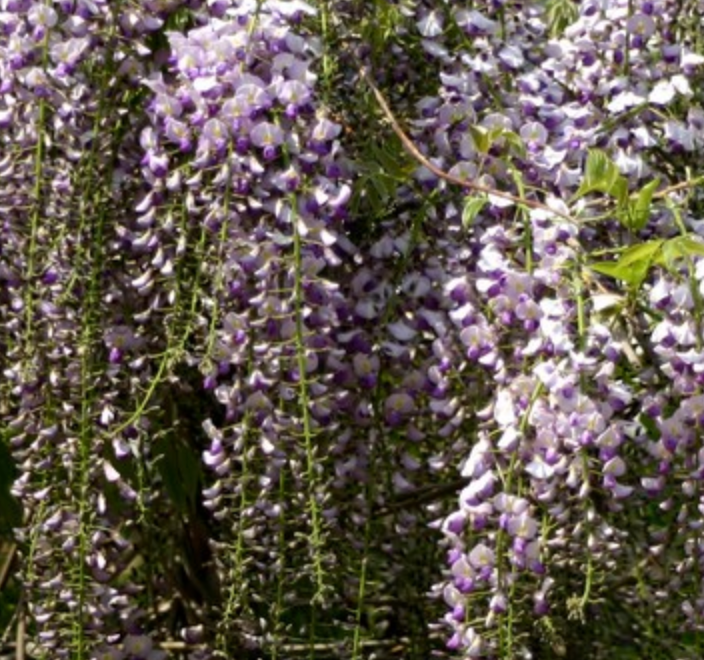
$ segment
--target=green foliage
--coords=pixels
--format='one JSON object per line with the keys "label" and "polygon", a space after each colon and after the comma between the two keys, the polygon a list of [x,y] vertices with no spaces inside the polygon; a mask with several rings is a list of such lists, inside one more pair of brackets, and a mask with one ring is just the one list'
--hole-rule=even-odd
{"label": "green foliage", "polygon": [[628,183],[626,178],[620,174],[618,167],[605,152],[597,149],[589,150],[584,169],[584,178],[576,194],[576,200],[592,192],[599,192],[607,195],[617,200],[620,205],[625,204],[628,190]]}
{"label": "green foliage", "polygon": [[653,196],[660,182],[658,177],[645,185],[638,194],[635,200],[631,199],[627,200],[625,207],[618,216],[624,225],[633,232],[639,231],[645,227],[649,218]]}
{"label": "green foliage", "polygon": [[525,145],[518,134],[503,127],[497,127],[487,128],[477,125],[470,125],[469,129],[472,139],[476,148],[479,153],[486,155],[492,147],[498,144],[500,145],[505,143],[514,148],[520,154],[525,153]]}
{"label": "green foliage", "polygon": [[616,203],[615,216],[623,226],[631,232],[635,233],[644,229],[649,220],[654,196],[660,183],[660,179],[656,178],[645,184],[637,194],[629,195],[628,190],[628,179],[622,174],[614,161],[604,152],[597,149],[589,150],[584,169],[584,176],[573,202],[591,193],[602,193]]}
{"label": "green foliage", "polygon": [[615,261],[603,261],[591,263],[590,267],[594,272],[608,276],[627,284],[631,290],[637,291],[644,282],[653,266],[662,266],[675,273],[679,262],[684,259],[695,256],[704,256],[704,243],[696,240],[690,233],[667,240],[659,239],[637,244],[622,250],[619,259]]}
{"label": "green foliage", "polygon": [[165,434],[154,443],[154,451],[156,459],[156,467],[161,478],[164,488],[175,507],[182,514],[188,514],[195,510],[196,502],[200,495],[201,477],[200,457],[188,443],[178,433]]}
{"label": "green foliage", "polygon": [[619,259],[615,262],[606,261],[593,263],[590,267],[594,271],[624,282],[636,290],[642,285],[651,267],[656,261],[657,256],[666,241],[660,240],[653,240],[633,246],[624,250]]}
{"label": "green foliage", "polygon": [[[229,593],[224,611],[216,611],[224,636],[240,626],[241,612],[249,608],[271,628],[264,631],[274,648],[290,637],[298,646],[299,638],[291,636],[311,632],[304,644],[309,656],[326,659],[314,647],[317,642],[335,642],[335,653],[346,642],[349,647],[349,625],[355,626],[354,658],[378,656],[367,653],[364,642],[379,640],[391,628],[391,636],[410,641],[390,651],[394,657],[402,647],[403,657],[414,660],[432,656],[428,623],[439,620],[425,596],[437,568],[444,561],[434,531],[397,541],[406,514],[416,512],[422,503],[439,502],[441,489],[433,488],[429,498],[423,486],[397,498],[362,529],[350,522],[358,537],[364,536],[360,558],[360,545],[350,544],[334,558],[342,560],[331,571],[330,544],[339,541],[334,534],[328,535],[323,510],[329,503],[326,479],[327,445],[323,444],[328,436],[310,413],[316,387],[325,385],[306,372],[310,348],[304,319],[310,308],[304,288],[314,280],[303,268],[305,236],[282,237],[282,244],[291,247],[279,257],[284,265],[293,265],[293,283],[282,278],[282,288],[275,293],[291,296],[293,310],[289,318],[295,321],[295,336],[287,339],[281,365],[294,366],[299,376],[292,386],[293,398],[276,402],[281,405],[281,420],[292,423],[280,435],[303,450],[282,467],[276,503],[281,509],[273,534],[278,534],[277,548],[267,550],[275,563],[278,594],[252,587],[270,565],[258,560],[260,529],[248,525],[246,517],[258,504],[247,463],[268,460],[256,451],[259,430],[252,418],[241,423],[243,445],[233,479],[243,488],[238,497],[228,492],[228,520],[211,520],[200,503],[204,472],[201,467],[201,451],[208,440],[199,425],[213,416],[200,389],[182,390],[181,399],[167,385],[168,374],[186,351],[186,344],[205,326],[198,317],[201,307],[211,317],[207,350],[210,358],[215,341],[214,329],[225,312],[203,295],[206,266],[214,254],[205,249],[207,232],[190,230],[184,204],[181,229],[185,253],[176,266],[175,307],[167,318],[166,346],[154,345],[169,354],[157,368],[136,413],[120,426],[120,431],[142,416],[150,422],[139,441],[148,444],[149,452],[142,464],[114,462],[122,479],[139,491],[140,507],[155,479],[159,494],[167,497],[149,500],[156,509],[145,513],[146,505],[137,524],[125,530],[136,550],[131,563],[115,580],[120,587],[127,586],[137,574],[145,573],[147,589],[152,579],[177,580],[171,574],[183,567],[196,593],[193,612],[204,602],[219,606],[218,582],[210,582],[207,571],[214,571],[208,541],[217,541],[226,524],[233,526],[223,534],[233,545],[220,555]],[[629,193],[629,181],[604,151],[590,150],[585,165],[584,179],[574,202],[594,193],[586,205],[606,208],[608,218],[617,218],[629,243],[608,253],[617,255],[613,261],[594,261],[588,268],[624,284],[631,293],[639,292],[655,266],[675,271],[693,256],[704,256],[704,245],[686,232],[674,238],[638,242],[636,234],[647,226],[661,180],[648,181],[640,191]],[[374,108],[362,100],[349,114],[364,119],[357,123],[346,120],[341,123],[369,130],[351,131],[347,142],[357,173],[350,212],[371,228],[363,238],[369,246],[376,221],[401,218],[399,207],[408,203],[405,197],[399,204],[399,191],[411,188],[417,163],[407,156],[399,139],[376,121]],[[412,1],[353,0],[350,11],[364,16],[346,41],[335,42],[333,3],[320,3],[325,105],[333,104],[333,75],[337,65],[332,54],[337,45],[348,47],[359,36],[372,47],[372,63],[388,55],[389,45],[412,26]],[[619,636],[629,620],[620,610],[610,619],[589,609],[597,600],[587,588],[573,599],[573,611],[558,612],[560,599],[556,597],[554,625],[549,617],[535,624],[542,627],[536,658],[586,658],[599,635],[611,640]],[[78,253],[88,279],[89,307],[82,324],[86,329],[81,382],[86,410],[81,414],[81,440],[83,455],[80,496],[88,491],[92,440],[97,439],[89,405],[99,400],[93,392],[96,369],[90,361],[99,326],[102,263],[100,248]],[[411,203],[416,205],[408,249],[397,259],[381,326],[393,320],[396,307],[403,312],[405,275],[414,276],[416,249],[431,251],[437,244],[420,244],[423,223],[437,202],[432,195]],[[375,434],[369,448],[370,485],[359,500],[367,510],[385,499],[405,437],[399,431],[377,440]],[[470,126],[468,129],[479,154],[496,154],[496,146],[501,148],[514,184],[522,198],[527,196],[520,169],[513,168],[512,156],[525,154],[520,135],[500,127]],[[5,444],[0,442],[0,566],[3,564],[2,537],[22,522],[22,509],[10,494],[16,468]],[[85,234],[101,248],[103,233],[112,218],[95,214],[96,229],[92,229],[93,208],[101,209],[101,188],[110,177],[86,177]],[[558,36],[579,14],[575,0],[545,0],[550,32]],[[399,382],[406,364],[382,366],[377,390],[369,393],[377,423],[385,395]],[[462,225],[469,229],[492,198],[489,194],[469,194],[463,199]],[[0,631],[8,625],[10,614],[16,609],[20,594],[13,584],[0,592]],[[406,453],[421,465],[435,445],[447,442],[430,432],[423,443],[413,443]],[[657,657],[643,654],[640,640],[623,640],[610,649],[613,658]],[[530,272],[532,224],[527,205],[517,204],[517,217],[524,217],[525,248],[522,255]],[[125,504],[116,484],[105,485],[110,512],[121,518]],[[82,500],[81,533],[84,547],[93,526],[88,500]],[[122,107],[138,107],[149,96],[144,89],[124,92]],[[165,28],[183,31],[190,27],[187,9],[171,17]],[[640,414],[640,423],[651,440],[659,440],[660,432],[654,419]],[[165,31],[156,31],[147,41],[154,52],[167,49]],[[388,548],[395,548],[394,560],[402,568],[391,581],[384,572],[388,566]],[[653,505],[640,513],[651,523],[664,514]],[[584,570],[563,577],[564,584],[581,586]],[[85,553],[79,562],[81,590],[88,582]],[[115,136],[127,133],[128,119],[115,120]],[[513,611],[499,620],[499,627],[511,630]],[[305,463],[304,478],[295,480],[295,463]],[[461,428],[457,435],[476,438],[476,428]],[[151,594],[145,595],[154,610],[172,603],[157,602]],[[487,96],[493,95],[501,81],[487,81]],[[75,171],[99,171],[91,160]],[[643,108],[640,106],[617,118],[619,124]],[[687,649],[699,644],[698,637],[683,638]],[[530,189],[531,201],[535,201],[548,192]],[[435,84],[434,75],[420,75],[423,84]],[[623,606],[616,595],[610,594],[615,610]],[[330,595],[330,580],[343,592]],[[456,500],[456,484],[444,494]],[[240,366],[247,376],[255,368],[251,364]],[[512,658],[513,641],[503,647]],[[560,566],[551,567],[551,575],[559,577]],[[517,602],[531,613],[529,600]],[[577,611],[583,619],[578,622],[569,619]],[[232,651],[222,657],[246,657]],[[305,547],[300,565],[297,550]],[[103,106],[111,105],[103,94]],[[296,517],[303,510],[311,515]]]}
{"label": "green foliage", "polygon": [[462,216],[462,224],[465,229],[467,229],[471,226],[478,215],[483,209],[488,202],[488,197],[482,194],[482,195],[467,196],[465,199]]}
{"label": "green foliage", "polygon": [[3,439],[0,443],[0,539],[11,537],[13,528],[21,526],[22,520],[22,508],[20,504],[11,493],[11,487],[17,474],[14,462],[11,454]]}
{"label": "green foliage", "polygon": [[384,139],[383,143],[375,140],[368,140],[356,163],[358,175],[351,202],[352,213],[356,216],[365,215],[377,218],[385,214],[394,202],[399,186],[408,183],[416,165],[406,156],[398,138],[394,135]]}
{"label": "green foliage", "polygon": [[644,413],[641,413],[638,418],[639,422],[646,432],[647,437],[651,440],[656,441],[660,439],[661,435],[660,431],[654,419]]}
{"label": "green foliage", "polygon": [[375,56],[379,56],[388,49],[389,42],[402,32],[402,26],[410,20],[405,14],[403,5],[407,5],[407,2],[395,3],[384,1],[373,1],[363,0],[361,4],[365,13],[369,12],[361,22],[361,33],[364,42],[370,45]]}
{"label": "green foliage", "polygon": [[[682,235],[669,239],[656,239],[637,243],[610,251],[620,255],[616,261],[593,261],[589,267],[594,272],[624,282],[632,293],[638,291],[654,266],[661,266],[676,274],[681,261],[696,256],[704,256],[704,244],[694,238],[678,221]],[[603,193],[615,203],[614,216],[632,235],[645,228],[650,217],[654,198],[660,181],[656,178],[646,183],[637,194],[628,195],[628,181],[620,172],[617,165],[602,151],[594,149],[589,151],[584,168],[584,178],[575,197],[575,201],[591,193]],[[593,252],[592,257],[598,256]]]}
{"label": "green foliage", "polygon": [[663,245],[660,253],[658,263],[660,263],[670,270],[674,271],[677,267],[679,261],[695,256],[704,256],[704,243],[697,240],[690,234],[685,234],[666,241]]}
{"label": "green foliage", "polygon": [[577,4],[571,0],[548,0],[545,5],[547,15],[550,34],[555,37],[561,36],[566,27],[574,22],[579,17],[579,8]]}
{"label": "green foliage", "polygon": [[[201,398],[189,396],[189,384],[165,386],[161,395],[165,400],[163,404],[164,430],[157,435],[152,445],[155,467],[162,481],[165,490],[177,512],[182,516],[188,516],[195,511],[203,481],[201,454],[207,441],[201,427],[202,420],[209,417],[208,403]],[[193,374],[186,370],[182,370],[181,379],[194,378]]]}

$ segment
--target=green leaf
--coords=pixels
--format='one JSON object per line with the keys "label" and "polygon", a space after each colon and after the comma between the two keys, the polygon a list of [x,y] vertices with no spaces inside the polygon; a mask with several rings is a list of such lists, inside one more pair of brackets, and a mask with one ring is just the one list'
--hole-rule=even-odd
{"label": "green leaf", "polygon": [[682,236],[678,236],[665,242],[662,249],[662,263],[670,270],[675,269],[678,261],[687,257],[700,256],[704,256],[704,243],[694,238],[691,234]]}
{"label": "green leaf", "polygon": [[524,142],[519,135],[512,131],[508,130],[503,130],[502,135],[506,140],[508,144],[515,148],[519,155],[524,156],[526,152],[526,150]]}
{"label": "green leaf", "polygon": [[654,240],[633,246],[625,250],[616,262],[611,261],[597,262],[590,265],[591,269],[596,272],[625,282],[635,288],[639,288],[645,279],[652,265],[658,260],[665,240]]}
{"label": "green leaf", "polygon": [[704,243],[693,236],[694,235],[689,234],[688,235],[682,236],[677,239],[673,239],[667,242],[672,242],[677,241],[678,249],[682,250],[683,255],[688,256],[704,256]]}
{"label": "green leaf", "polygon": [[509,171],[518,191],[518,195],[522,198],[526,197],[525,196],[525,186],[522,172],[514,167],[509,167]]}
{"label": "green leaf", "polygon": [[619,174],[609,189],[604,192],[615,198],[620,206],[626,206],[628,199],[628,181],[624,176]]}
{"label": "green leaf", "polygon": [[619,265],[628,266],[643,262],[647,262],[649,266],[652,264],[653,260],[661,249],[665,241],[661,238],[632,246],[623,251],[618,261]]}
{"label": "green leaf", "polygon": [[489,133],[486,128],[476,125],[470,125],[469,130],[475,146],[478,152],[484,154],[488,153],[491,143]]}
{"label": "green leaf", "polygon": [[592,192],[601,192],[607,194],[616,199],[621,203],[626,201],[628,189],[628,183],[626,178],[621,175],[617,166],[603,150],[594,149],[589,151],[585,165],[584,177],[576,194],[576,199]]}
{"label": "green leaf", "polygon": [[616,167],[609,157],[604,151],[596,149],[591,149],[588,153],[585,165],[584,178],[582,186],[591,188],[596,187],[611,187],[617,173]]}
{"label": "green leaf", "polygon": [[477,125],[471,125],[469,128],[475,147],[479,153],[487,154],[492,146],[500,140],[504,140],[521,154],[525,154],[525,145],[519,135],[512,131],[500,126],[495,126],[490,129]]}
{"label": "green leaf", "polygon": [[495,126],[490,128],[488,133],[488,137],[490,146],[494,144],[498,140],[504,136],[508,131],[503,127],[499,126]]}
{"label": "green leaf", "polygon": [[647,267],[644,273],[642,268],[638,269],[633,267],[629,268],[625,268],[616,262],[597,262],[590,265],[590,269],[600,274],[606,275],[615,279],[621,280],[632,285],[637,285],[641,283],[647,273]]}
{"label": "green leaf", "polygon": [[462,216],[462,224],[465,229],[469,228],[473,223],[477,216],[487,203],[487,195],[481,195],[479,196],[469,196],[465,198],[465,201]]}
{"label": "green leaf", "polygon": [[638,194],[637,198],[629,203],[629,222],[631,231],[638,231],[644,228],[649,218],[651,206],[652,198],[661,180],[657,178],[644,185]]}

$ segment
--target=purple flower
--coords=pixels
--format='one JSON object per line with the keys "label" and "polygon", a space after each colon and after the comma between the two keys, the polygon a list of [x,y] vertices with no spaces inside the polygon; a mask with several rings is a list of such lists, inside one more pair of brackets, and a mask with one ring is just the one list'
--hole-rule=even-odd
{"label": "purple flower", "polygon": [[270,160],[276,157],[277,149],[284,141],[284,134],[281,128],[270,122],[264,121],[255,125],[251,131],[250,136],[251,142],[256,146],[262,148],[265,159]]}
{"label": "purple flower", "polygon": [[415,405],[411,396],[404,392],[399,392],[391,395],[387,398],[384,407],[384,416],[387,423],[393,427],[398,426],[407,419],[410,414],[415,410]]}

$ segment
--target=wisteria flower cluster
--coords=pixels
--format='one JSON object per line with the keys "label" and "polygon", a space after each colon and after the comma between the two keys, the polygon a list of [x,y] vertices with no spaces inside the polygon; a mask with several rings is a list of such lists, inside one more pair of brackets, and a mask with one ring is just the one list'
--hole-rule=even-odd
{"label": "wisteria flower cluster", "polygon": [[[468,270],[473,273],[472,320],[459,336],[470,340],[466,358],[484,365],[496,383],[495,397],[481,417],[487,422],[461,470],[471,482],[459,495],[459,509],[441,524],[449,543],[449,580],[443,588],[452,635],[447,645],[473,657],[512,657],[517,642],[502,629],[501,616],[548,616],[552,592],[576,587],[559,582],[584,572],[583,593],[571,603],[581,617],[592,594],[595,566],[627,568],[633,557],[679,555],[664,543],[659,515],[638,525],[629,511],[660,499],[662,511],[673,507],[671,481],[680,484],[682,470],[671,466],[680,442],[695,448],[697,442],[676,423],[699,393],[694,385],[677,392],[681,376],[659,359],[664,320],[656,325],[648,315],[656,307],[652,298],[645,308],[629,307],[626,299],[589,280],[584,258],[601,247],[615,246],[609,232],[624,224],[606,217],[600,220],[583,200],[586,149],[606,150],[626,186],[657,177],[660,182],[673,181],[697,142],[696,103],[688,107],[686,120],[664,119],[663,109],[692,98],[702,60],[666,29],[675,7],[583,4],[578,18],[557,38],[547,38],[546,14],[511,15],[502,8],[444,13],[433,7],[419,10],[417,26],[425,50],[440,62],[441,94],[419,101],[415,135],[434,164],[463,179],[477,178],[493,187],[498,179],[545,189],[550,209],[515,211],[513,205],[490,197],[470,216],[478,254]],[[644,287],[654,292],[678,290],[678,305],[698,306],[684,273],[670,263],[674,278],[665,275]],[[642,235],[666,238],[698,227],[675,222],[671,211],[655,210]],[[446,227],[461,222],[462,207],[455,200],[445,206]],[[666,617],[664,602],[675,594],[661,584],[653,611]],[[663,138],[678,157],[669,171],[661,160]],[[688,454],[686,491],[695,497],[693,454]],[[448,186],[425,167],[417,173],[425,185]],[[533,611],[513,605],[532,589]],[[683,602],[690,625],[697,625],[692,602]],[[698,331],[677,330],[693,348]],[[462,36],[450,47],[448,21]],[[663,435],[673,423],[676,428],[665,449]],[[634,609],[638,596],[625,590],[624,595]],[[469,624],[481,612],[486,618],[483,625]],[[616,322],[618,313],[629,314],[628,320]]]}
{"label": "wisteria flower cluster", "polygon": [[[408,658],[696,657],[704,617],[702,519],[704,392],[704,234],[698,153],[704,141],[704,54],[700,3],[657,0],[443,3],[420,0],[318,3],[288,0],[0,1],[0,319],[0,433],[14,465],[0,472],[0,504],[11,500],[23,514],[1,514],[0,624],[17,633],[18,654],[86,659],[381,657],[388,647]],[[664,628],[683,642],[661,643]]]}

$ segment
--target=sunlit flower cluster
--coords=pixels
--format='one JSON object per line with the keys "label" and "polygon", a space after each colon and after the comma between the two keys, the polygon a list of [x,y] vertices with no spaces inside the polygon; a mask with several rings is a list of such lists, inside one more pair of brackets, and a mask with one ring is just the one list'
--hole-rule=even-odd
{"label": "sunlit flower cluster", "polygon": [[[592,620],[605,629],[620,601],[679,630],[702,630],[704,423],[704,230],[696,156],[704,145],[704,64],[696,9],[670,0],[584,0],[578,3],[487,3],[441,7],[429,0],[388,3],[309,3],[297,0],[141,0],[137,2],[0,0],[0,420],[19,473],[11,489],[26,515],[15,530],[27,613],[36,655],[119,660],[162,660],[172,647],[192,660],[269,653],[286,658],[306,640],[335,648],[351,628],[355,658],[386,629],[406,640],[430,622],[448,651],[460,658],[514,658],[548,635],[553,643],[593,645],[593,658],[610,657],[592,633],[569,622]],[[447,177],[377,141],[389,129],[359,71],[360,64],[382,87],[418,151]],[[406,593],[428,593],[428,607],[403,603]],[[380,626],[365,598],[388,617]],[[413,657],[428,656],[428,637]],[[635,574],[655,561],[653,575]]]}
{"label": "sunlit flower cluster", "polygon": [[[672,154],[690,154],[700,136],[696,121],[700,108],[691,102],[700,74],[701,57],[679,42],[669,28],[676,6],[584,2],[575,21],[551,39],[548,17],[538,6],[510,14],[499,7],[441,12],[434,7],[419,6],[416,25],[426,51],[439,63],[441,86],[438,95],[420,100],[413,132],[418,144],[435,165],[458,177],[499,188],[517,180],[558,196],[547,209],[516,212],[515,206],[494,198],[465,224],[467,243],[477,245],[467,269],[468,292],[450,315],[471,312],[459,339],[467,346],[466,358],[483,366],[496,384],[493,400],[481,416],[483,429],[461,470],[471,483],[460,493],[458,510],[445,518],[441,526],[448,542],[448,582],[444,589],[451,635],[448,646],[474,658],[503,653],[497,604],[531,585],[537,614],[549,614],[548,595],[555,583],[549,566],[603,562],[610,567],[621,553],[651,551],[615,540],[613,524],[632,519],[624,511],[644,500],[661,499],[664,510],[674,505],[665,484],[682,480],[679,460],[686,462],[687,489],[695,498],[697,465],[692,456],[698,425],[687,412],[699,395],[696,318],[698,305],[685,279],[657,274],[648,289],[660,323],[634,312],[631,320],[617,321],[628,296],[592,287],[580,262],[589,251],[614,245],[611,233],[583,220],[593,213],[587,205],[565,205],[582,183],[588,148],[604,149],[632,184],[651,178],[670,181],[684,171],[665,168],[661,148]],[[463,207],[457,194],[439,210],[447,242],[456,247]],[[642,235],[670,238],[677,231],[671,213],[659,212]],[[444,191],[443,202],[453,194],[450,184],[419,167],[418,181]],[[660,109],[677,107],[683,101],[689,108],[666,118]],[[486,618],[483,628],[466,623],[482,613]],[[594,493],[608,502],[607,510],[594,505]],[[683,553],[673,551],[671,562],[681,562]],[[477,553],[492,560],[479,567]]]}

